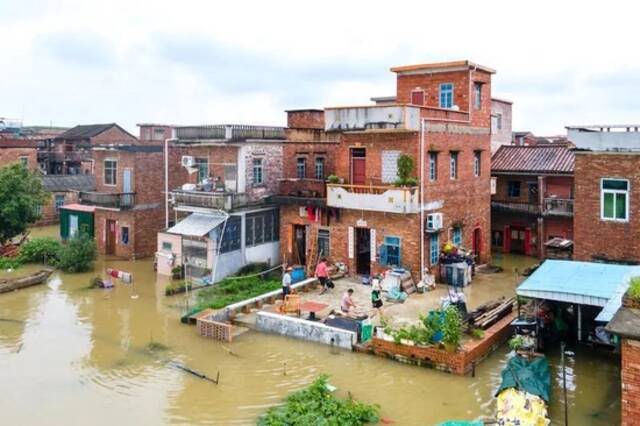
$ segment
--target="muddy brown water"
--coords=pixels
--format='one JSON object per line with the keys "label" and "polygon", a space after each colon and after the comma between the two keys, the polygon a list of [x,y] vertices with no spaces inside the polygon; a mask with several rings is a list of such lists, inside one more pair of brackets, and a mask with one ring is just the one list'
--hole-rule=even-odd
{"label": "muddy brown water", "polygon": [[[492,416],[495,405],[493,394],[500,381],[500,371],[508,357],[508,348],[503,347],[478,367],[476,377],[458,377],[432,370],[404,365],[368,355],[346,352],[333,353],[325,346],[254,332],[245,333],[228,346],[198,337],[193,327],[182,325],[178,320],[185,303],[184,296],[165,297],[162,293],[167,280],[155,277],[150,260],[130,262],[100,260],[96,265],[96,272],[108,266],[133,272],[136,286],[118,284],[112,291],[84,289],[95,273],[71,275],[56,273],[48,284],[0,296],[0,319],[0,336],[0,417],[3,424],[28,425],[138,425],[142,424],[211,425],[255,424],[256,418],[291,392],[308,384],[320,373],[328,373],[342,396],[348,391],[360,400],[381,405],[383,415],[401,425],[429,425],[449,419],[469,419]],[[578,347],[575,357],[568,362],[569,406],[570,423],[576,425],[618,425],[620,405],[619,359]],[[557,351],[549,355],[554,383],[551,407],[553,424],[562,424],[561,373]],[[213,377],[220,371],[220,385],[197,379],[171,366],[170,359]],[[531,263],[527,258],[495,256],[508,271]],[[513,281],[513,273],[493,275],[491,280],[502,285]],[[167,351],[149,352],[146,348],[151,340],[169,346]],[[26,273],[36,268],[31,266],[9,275]],[[229,348],[239,356],[229,355]]]}

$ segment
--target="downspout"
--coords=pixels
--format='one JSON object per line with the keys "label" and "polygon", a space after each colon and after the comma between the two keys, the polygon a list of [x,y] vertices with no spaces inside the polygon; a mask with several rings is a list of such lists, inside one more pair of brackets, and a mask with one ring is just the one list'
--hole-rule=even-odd
{"label": "downspout", "polygon": [[168,180],[168,147],[170,139],[165,139],[164,148],[164,177],[165,183],[164,187],[165,193],[165,228],[169,228],[169,194],[168,189],[169,185]]}
{"label": "downspout", "polygon": [[420,274],[421,280],[424,284],[425,272],[425,261],[424,254],[425,256],[424,238],[425,232],[424,225],[425,227],[424,218],[424,174],[425,160],[424,156],[425,132],[426,122],[424,118],[421,118],[420,127],[420,202],[420,245],[421,267]]}

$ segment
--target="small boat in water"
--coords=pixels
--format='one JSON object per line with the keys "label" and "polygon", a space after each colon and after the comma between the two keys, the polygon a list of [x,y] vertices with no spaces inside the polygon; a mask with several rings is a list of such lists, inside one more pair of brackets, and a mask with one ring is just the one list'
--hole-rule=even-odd
{"label": "small boat in water", "polygon": [[25,276],[21,277],[0,279],[0,293],[4,293],[36,285],[41,284],[47,281],[48,277],[53,273],[53,269],[44,269],[35,273]]}

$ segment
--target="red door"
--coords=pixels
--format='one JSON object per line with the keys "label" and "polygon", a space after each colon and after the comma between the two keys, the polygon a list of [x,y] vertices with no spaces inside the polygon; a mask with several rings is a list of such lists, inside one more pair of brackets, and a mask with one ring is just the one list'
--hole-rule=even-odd
{"label": "red door", "polygon": [[106,220],[106,237],[105,252],[107,255],[111,255],[115,254],[116,234],[116,222],[113,220]]}
{"label": "red door", "polygon": [[366,153],[365,149],[359,148],[352,148],[351,151],[351,184],[356,185],[366,185]]}
{"label": "red door", "polygon": [[473,238],[473,251],[476,256],[477,256],[478,260],[478,262],[481,254],[481,230],[480,228],[476,228],[474,229]]}

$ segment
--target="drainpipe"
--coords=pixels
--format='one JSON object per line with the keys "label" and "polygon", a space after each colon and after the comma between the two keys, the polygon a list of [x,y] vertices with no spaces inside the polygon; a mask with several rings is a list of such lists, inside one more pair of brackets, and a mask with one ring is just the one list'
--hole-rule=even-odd
{"label": "drainpipe", "polygon": [[420,127],[420,202],[420,250],[421,262],[420,279],[424,284],[425,272],[424,274],[425,267],[425,263],[424,254],[425,256],[424,238],[425,232],[424,225],[424,169],[425,165],[424,150],[425,138],[426,122],[425,118],[421,118]]}
{"label": "drainpipe", "polygon": [[168,183],[168,144],[170,139],[165,139],[164,148],[164,177],[165,183],[164,187],[165,193],[165,228],[169,228],[169,206]]}

